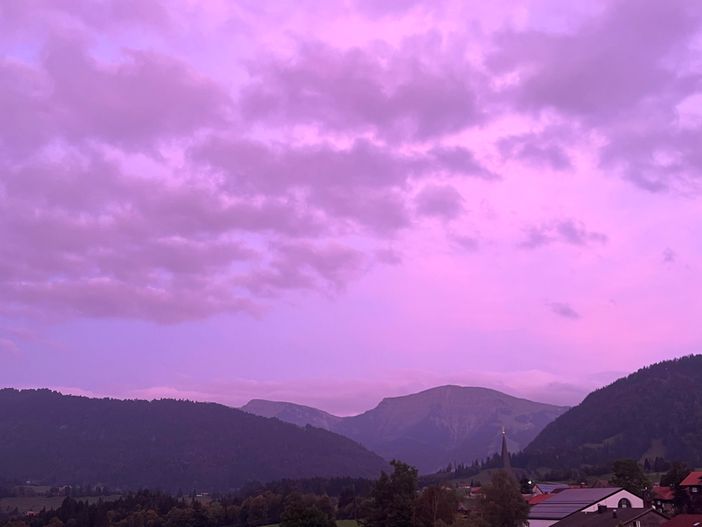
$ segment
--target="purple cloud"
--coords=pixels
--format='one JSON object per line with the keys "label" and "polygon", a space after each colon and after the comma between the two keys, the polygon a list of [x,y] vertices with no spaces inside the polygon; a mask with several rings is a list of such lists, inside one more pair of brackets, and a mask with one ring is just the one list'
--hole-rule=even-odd
{"label": "purple cloud", "polygon": [[47,42],[41,63],[34,68],[8,61],[0,62],[0,108],[11,126],[5,126],[0,133],[0,150],[9,156],[22,156],[57,139],[72,143],[84,141],[103,141],[128,151],[151,149],[155,143],[194,133],[200,128],[224,123],[229,101],[227,95],[213,82],[196,74],[180,61],[160,54],[135,50],[125,53],[126,59],[114,65],[101,63],[88,54],[85,43],[78,40],[55,37]]}
{"label": "purple cloud", "polygon": [[316,246],[309,243],[297,243],[295,244],[284,244],[274,248],[274,254],[270,267],[259,272],[252,273],[242,279],[241,284],[256,293],[267,295],[276,294],[279,290],[300,289],[340,291],[348,281],[360,275],[366,266],[365,259],[360,252],[338,244],[329,244],[325,246]]}
{"label": "purple cloud", "polygon": [[418,213],[425,216],[436,217],[447,220],[453,219],[461,215],[463,211],[463,199],[458,191],[453,187],[446,185],[427,185],[417,195],[415,199],[416,208]]}
{"label": "purple cloud", "polygon": [[556,302],[551,302],[547,304],[550,310],[555,314],[561,317],[573,320],[577,320],[581,318],[581,315],[573,309],[570,305],[566,303]]}
{"label": "purple cloud", "polygon": [[[541,2],[524,9],[512,2],[469,4],[457,0],[335,3],[307,0],[294,6],[251,1],[206,3],[123,0],[6,0],[0,8],[0,327],[26,326],[38,336],[29,340],[0,329],[23,352],[1,363],[0,382],[63,385],[103,395],[122,385],[125,393],[179,394],[177,388],[209,396],[213,378],[279,379],[282,397],[311,391],[306,374],[346,381],[350,391],[333,404],[344,408],[371,374],[408,379],[398,364],[422,370],[410,390],[444,382],[489,382],[485,378],[454,375],[457,355],[474,348],[474,367],[496,372],[491,385],[503,388],[532,378],[528,395],[551,396],[594,370],[621,371],[699,347],[700,281],[694,273],[660,273],[660,260],[640,256],[672,244],[690,262],[701,257],[697,231],[702,166],[699,44],[702,10],[694,1],[577,3]],[[529,353],[531,372],[510,372],[516,348]],[[558,323],[579,314],[575,306],[600,306],[595,317],[581,317],[576,325]],[[554,302],[539,313],[529,307],[567,293],[568,303]],[[308,394],[312,403],[331,396],[326,383]],[[175,360],[162,361],[158,349],[173,350]],[[592,361],[593,349],[618,349]],[[633,345],[630,336],[642,326],[648,329]],[[141,363],[138,383],[130,365]],[[246,395],[262,395],[259,382]],[[299,389],[284,391],[294,377]],[[565,348],[571,361],[557,361]]]}
{"label": "purple cloud", "polygon": [[5,21],[8,28],[15,29],[35,25],[47,25],[52,28],[62,27],[68,19],[102,31],[116,27],[127,27],[135,25],[150,28],[162,29],[168,26],[170,19],[169,12],[159,0],[103,0],[96,2],[89,0],[72,0],[61,2],[49,0],[35,0],[28,2],[21,0],[8,0],[0,4],[0,28]]}
{"label": "purple cloud", "polygon": [[651,96],[658,98],[688,92],[690,79],[684,70],[676,70],[674,64],[666,60],[686,51],[689,40],[699,28],[701,12],[693,1],[680,0],[664,5],[652,0],[633,3],[623,1],[613,2],[606,6],[604,13],[592,17],[581,24],[575,31],[552,33],[529,31],[507,31],[497,36],[498,51],[490,57],[489,64],[497,71],[519,70],[523,72],[523,78],[513,90],[514,102],[523,108],[538,110],[550,108],[576,115],[589,122],[610,122],[628,114]]}
{"label": "purple cloud", "polygon": [[43,64],[52,88],[49,103],[53,109],[57,130],[69,140],[96,138],[129,149],[137,149],[156,141],[193,133],[202,127],[222,124],[227,111],[228,97],[219,86],[189,70],[185,64],[168,56],[142,51],[130,51],[125,54],[126,59],[115,66],[100,64],[86,52],[84,45],[75,41],[60,39],[48,43]]}
{"label": "purple cloud", "polygon": [[[501,95],[506,104],[522,112],[539,113],[554,111],[565,120],[575,120],[605,139],[600,158],[602,168],[616,171],[639,187],[653,192],[673,190],[699,191],[700,156],[694,138],[699,136],[700,125],[681,130],[679,105],[699,90],[700,76],[697,63],[694,40],[698,34],[702,20],[702,11],[694,1],[678,0],[664,5],[654,1],[632,2],[620,1],[607,4],[603,12],[590,16],[572,30],[555,32],[507,30],[496,36],[497,50],[487,61],[493,72],[519,74],[519,80],[503,90]],[[543,143],[526,148],[523,154],[554,160],[561,165],[558,151]]]}
{"label": "purple cloud", "polygon": [[421,55],[422,46],[409,47],[382,57],[377,53],[360,49],[338,50],[320,43],[306,43],[293,59],[274,59],[252,68],[251,75],[255,80],[242,94],[241,107],[245,119],[289,125],[313,123],[338,132],[368,130],[388,140],[426,140],[479,124],[484,118],[475,86],[478,77],[465,62],[457,62],[458,57],[448,57],[436,63],[437,56],[426,62]]}
{"label": "purple cloud", "polygon": [[194,149],[191,154],[194,161],[224,176],[227,186],[250,195],[259,193],[278,194],[301,190],[307,196],[307,204],[334,218],[351,221],[380,233],[387,233],[409,226],[410,215],[407,209],[405,193],[410,180],[445,175],[487,177],[488,171],[479,164],[470,151],[461,148],[413,155],[396,153],[364,141],[357,141],[349,149],[339,149],[326,145],[288,149],[234,139],[211,137]]}
{"label": "purple cloud", "polygon": [[527,236],[525,240],[520,243],[521,248],[532,249],[557,242],[580,246],[586,246],[594,244],[603,244],[608,241],[608,237],[604,234],[599,232],[587,230],[585,226],[582,222],[571,219],[563,219],[527,229]]}
{"label": "purple cloud", "polygon": [[460,235],[452,235],[450,238],[453,243],[461,249],[465,251],[472,252],[477,251],[480,247],[480,243],[478,239],[474,237],[470,236]]}
{"label": "purple cloud", "polygon": [[573,168],[570,158],[563,147],[558,143],[564,139],[561,130],[545,133],[531,133],[509,136],[499,140],[498,149],[504,157],[516,159],[539,166],[546,166],[561,171]]}
{"label": "purple cloud", "polygon": [[662,256],[663,262],[667,264],[671,264],[675,262],[677,260],[677,256],[675,252],[671,249],[670,248],[666,248],[663,252]]}

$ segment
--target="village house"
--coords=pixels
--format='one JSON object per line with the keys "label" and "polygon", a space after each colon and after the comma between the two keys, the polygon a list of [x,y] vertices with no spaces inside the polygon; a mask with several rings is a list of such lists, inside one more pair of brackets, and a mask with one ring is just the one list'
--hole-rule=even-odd
{"label": "village house", "polygon": [[568,485],[563,483],[553,483],[543,482],[541,483],[536,483],[533,488],[532,491],[534,495],[550,494],[558,492],[572,487]]}
{"label": "village house", "polygon": [[679,485],[687,491],[691,498],[702,496],[702,471],[692,471]]}
{"label": "village house", "polygon": [[580,512],[596,513],[600,511],[615,509],[620,510],[633,508],[643,511],[644,504],[642,498],[620,487],[611,487],[607,488],[580,488],[566,489],[554,494],[546,500],[531,507],[528,518],[529,527],[549,527],[574,514]]}
{"label": "village house", "polygon": [[577,512],[554,524],[554,527],[659,527],[668,521],[668,517],[652,509],[624,508],[626,509],[610,509],[602,505],[596,512]]}
{"label": "village house", "polygon": [[654,486],[651,491],[651,499],[653,507],[660,512],[671,515],[675,512],[674,497],[675,497],[673,488],[668,486]]}

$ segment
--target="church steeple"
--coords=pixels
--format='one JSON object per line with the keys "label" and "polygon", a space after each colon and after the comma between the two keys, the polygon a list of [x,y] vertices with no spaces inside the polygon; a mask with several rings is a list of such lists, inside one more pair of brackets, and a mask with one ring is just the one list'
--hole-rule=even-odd
{"label": "church steeple", "polygon": [[516,477],[512,468],[511,463],[510,457],[507,445],[506,434],[504,426],[502,428],[502,441],[501,454],[503,469],[512,479],[516,481]]}

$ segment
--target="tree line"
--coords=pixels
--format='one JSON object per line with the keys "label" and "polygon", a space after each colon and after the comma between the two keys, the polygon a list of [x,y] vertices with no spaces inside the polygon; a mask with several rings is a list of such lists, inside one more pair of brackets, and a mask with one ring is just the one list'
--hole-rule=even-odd
{"label": "tree line", "polygon": [[[461,502],[457,489],[446,485],[431,485],[419,490],[417,469],[401,462],[393,460],[391,473],[382,472],[375,482],[364,480],[309,480],[305,482],[285,481],[249,487],[234,495],[218,496],[189,495],[180,497],[147,490],[129,493],[114,501],[87,502],[68,496],[57,510],[44,510],[31,517],[16,515],[0,519],[0,527],[255,527],[279,523],[281,527],[335,527],[337,519],[354,519],[363,527],[439,527],[451,525],[457,527],[486,527],[496,525],[504,527],[520,527],[526,520],[528,505],[521,495],[517,482],[499,470],[490,484],[482,486],[482,499],[476,500],[472,508],[458,507]],[[311,489],[321,490],[321,493],[305,492]]]}

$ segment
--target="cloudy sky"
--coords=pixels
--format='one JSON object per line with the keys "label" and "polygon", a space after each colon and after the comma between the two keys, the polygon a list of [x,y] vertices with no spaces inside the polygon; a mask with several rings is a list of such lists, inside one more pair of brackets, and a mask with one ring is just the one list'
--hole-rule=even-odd
{"label": "cloudy sky", "polygon": [[695,0],[601,2],[523,1],[300,0],[294,1],[4,0],[0,10],[0,386],[57,388],[67,392],[126,397],[184,397],[239,405],[254,397],[292,400],[346,415],[371,407],[382,398],[445,383],[488,386],[547,402],[574,404],[589,390],[647,363],[702,350],[702,4]]}

